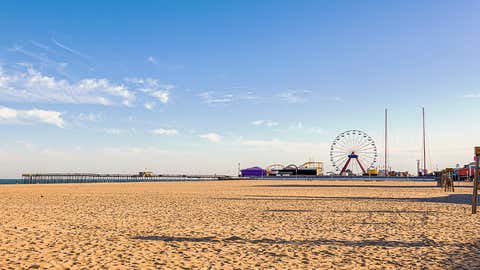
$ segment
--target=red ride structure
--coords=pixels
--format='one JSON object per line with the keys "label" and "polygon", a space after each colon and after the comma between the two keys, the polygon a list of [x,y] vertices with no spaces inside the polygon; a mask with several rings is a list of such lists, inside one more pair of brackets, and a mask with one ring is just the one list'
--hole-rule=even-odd
{"label": "red ride structure", "polygon": [[362,164],[359,160],[358,157],[359,156],[354,153],[356,152],[352,152],[349,156],[348,154],[348,159],[344,166],[343,167],[340,173],[341,174],[345,173],[347,168],[350,163],[352,159],[355,159],[358,164],[358,165],[363,173],[363,174],[367,174],[367,173]]}

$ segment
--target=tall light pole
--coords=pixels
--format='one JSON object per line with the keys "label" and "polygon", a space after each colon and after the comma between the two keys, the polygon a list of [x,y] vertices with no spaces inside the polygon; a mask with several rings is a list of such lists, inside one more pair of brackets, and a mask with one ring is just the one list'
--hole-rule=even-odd
{"label": "tall light pole", "polygon": [[385,137],[384,142],[385,140],[384,151],[385,151],[384,156],[384,164],[385,176],[389,177],[388,176],[388,166],[387,168],[388,162],[387,146],[388,140],[388,111],[386,107],[385,109]]}
{"label": "tall light pole", "polygon": [[423,174],[426,175],[427,173],[426,156],[426,140],[425,123],[425,112],[424,107],[422,107],[422,111],[423,127]]}

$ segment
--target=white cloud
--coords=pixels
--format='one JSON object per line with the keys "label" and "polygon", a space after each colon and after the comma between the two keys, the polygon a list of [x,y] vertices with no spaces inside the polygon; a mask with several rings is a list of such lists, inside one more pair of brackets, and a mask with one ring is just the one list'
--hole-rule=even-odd
{"label": "white cloud", "polygon": [[233,100],[233,95],[231,94],[219,94],[212,91],[206,91],[208,92],[203,92],[197,95],[202,99],[203,103],[212,104],[224,104],[231,103]]}
{"label": "white cloud", "polygon": [[213,133],[205,133],[207,134],[203,134],[199,135],[200,138],[205,139],[211,142],[219,142],[222,138],[219,134]]}
{"label": "white cloud", "polygon": [[45,75],[31,67],[27,65],[25,71],[6,73],[0,70],[0,99],[19,101],[56,103],[79,104],[89,104],[110,105],[117,104],[130,105],[135,99],[135,94],[125,86],[120,84],[115,84],[106,79],[88,78],[73,82],[62,79],[58,79],[52,76]]}
{"label": "white cloud", "polygon": [[337,96],[334,96],[330,97],[326,97],[320,98],[321,101],[325,101],[336,102],[342,101],[342,98],[341,98]]}
{"label": "white cloud", "polygon": [[298,122],[291,124],[289,128],[292,129],[303,129],[303,123],[299,121],[300,122]]}
{"label": "white cloud", "polygon": [[53,125],[59,127],[63,127],[65,123],[62,117],[62,113],[61,112],[45,110],[36,109],[28,110],[18,110],[1,106],[0,107],[0,122],[7,123],[34,123],[38,122]]}
{"label": "white cloud", "polygon": [[99,90],[104,91],[114,96],[122,97],[125,100],[130,100],[134,98],[133,94],[123,85],[114,85],[110,83],[107,79],[84,79],[78,82],[78,88],[87,91]]}
{"label": "white cloud", "polygon": [[218,105],[224,105],[236,102],[237,103],[258,103],[263,101],[263,98],[254,94],[253,92],[248,90],[248,88],[244,87],[232,87],[224,91],[206,91],[198,93],[197,92],[197,96],[201,99],[202,102],[213,106]]}
{"label": "white cloud", "polygon": [[144,105],[145,108],[149,110],[153,110],[153,108],[154,108],[156,104],[153,102],[146,102]]}
{"label": "white cloud", "polygon": [[59,47],[71,53],[86,59],[90,59],[91,58],[87,55],[80,52],[65,45],[61,43],[52,37],[52,42]]}
{"label": "white cloud", "polygon": [[179,132],[175,129],[168,129],[158,128],[160,129],[155,129],[151,131],[153,134],[158,135],[169,135],[169,136],[173,135],[177,135],[178,133]]}
{"label": "white cloud", "polygon": [[252,124],[258,126],[262,125],[264,122],[264,120],[255,120],[257,121],[253,121]]}
{"label": "white cloud", "polygon": [[315,134],[323,134],[324,132],[324,130],[322,128],[306,125],[300,121],[298,122],[293,123],[289,126],[289,130],[300,130],[303,132],[305,132]]}
{"label": "white cloud", "polygon": [[[466,94],[462,97],[464,98],[471,99],[479,99],[480,97],[480,92],[476,92],[478,93],[472,93]],[[1,85],[1,80],[0,83]]]}
{"label": "white cloud", "polygon": [[268,121],[264,124],[268,127],[271,127],[278,126],[278,123],[277,122],[269,121]]}
{"label": "white cloud", "polygon": [[169,95],[170,95],[168,91],[156,91],[152,93],[151,92],[151,97],[152,96],[158,99],[161,103],[165,104],[168,103],[169,99]]}
{"label": "white cloud", "polygon": [[32,40],[28,41],[34,46],[40,49],[53,53],[54,51],[49,47],[39,42]]}
{"label": "white cloud", "polygon": [[279,94],[280,99],[289,103],[301,103],[306,102],[309,97],[311,93],[311,91],[307,90],[289,90],[285,92]]}
{"label": "white cloud", "polygon": [[[138,90],[144,93],[148,93],[151,96],[157,99],[164,104],[168,103],[170,100],[170,93],[176,86],[172,84],[161,84],[158,80],[150,78],[128,78],[124,81],[138,86]],[[147,106],[144,107],[148,109]]]}
{"label": "white cloud", "polygon": [[153,56],[149,56],[148,58],[147,56],[147,61],[150,63],[155,65],[159,63],[157,61]]}
{"label": "white cloud", "polygon": [[106,134],[113,135],[118,135],[124,133],[124,130],[123,130],[116,128],[103,128],[101,131]]}
{"label": "white cloud", "polygon": [[311,127],[306,130],[310,133],[319,134],[323,134],[324,132],[325,131],[321,128],[315,127]]}
{"label": "white cloud", "polygon": [[98,122],[102,120],[102,118],[103,118],[101,113],[79,113],[77,117],[78,120],[83,121],[94,122]]}
{"label": "white cloud", "polygon": [[241,94],[239,98],[240,100],[251,101],[257,101],[261,99],[261,97],[256,95],[255,94],[255,93],[251,91],[247,91],[245,94]]}
{"label": "white cloud", "polygon": [[147,93],[152,91],[152,88],[156,88],[160,85],[159,84],[158,80],[151,78],[140,78],[135,77],[131,78],[125,78],[124,81],[128,83],[137,85],[140,87],[139,90]]}
{"label": "white cloud", "polygon": [[257,120],[252,122],[252,125],[259,126],[273,127],[278,126],[278,123],[273,121],[267,120]]}

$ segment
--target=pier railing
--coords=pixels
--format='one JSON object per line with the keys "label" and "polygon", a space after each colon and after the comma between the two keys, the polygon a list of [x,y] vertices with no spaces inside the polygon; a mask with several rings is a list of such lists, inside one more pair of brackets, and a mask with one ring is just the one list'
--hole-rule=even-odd
{"label": "pier railing", "polygon": [[224,175],[197,175],[175,174],[153,174],[149,175],[133,174],[109,174],[87,173],[23,173],[21,179],[17,180],[17,183],[22,184],[37,184],[60,183],[90,183],[113,182],[149,182],[172,181],[219,180],[229,180],[238,179],[235,177]]}

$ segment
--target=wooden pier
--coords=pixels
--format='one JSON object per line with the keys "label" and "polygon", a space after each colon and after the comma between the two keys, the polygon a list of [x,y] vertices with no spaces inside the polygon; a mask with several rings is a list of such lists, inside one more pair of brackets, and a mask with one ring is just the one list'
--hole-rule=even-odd
{"label": "wooden pier", "polygon": [[17,180],[17,184],[42,184],[65,183],[94,183],[117,182],[150,182],[173,181],[202,181],[229,180],[238,179],[235,177],[224,175],[190,175],[158,174],[154,174],[146,172],[141,172],[137,174],[109,174],[87,173],[26,173],[22,174],[22,179]]}

